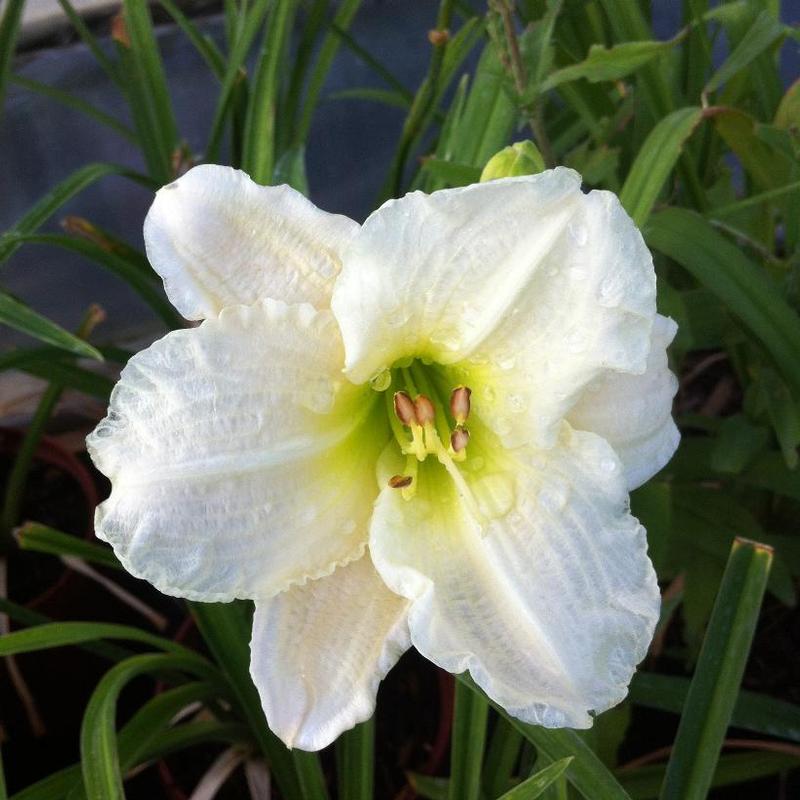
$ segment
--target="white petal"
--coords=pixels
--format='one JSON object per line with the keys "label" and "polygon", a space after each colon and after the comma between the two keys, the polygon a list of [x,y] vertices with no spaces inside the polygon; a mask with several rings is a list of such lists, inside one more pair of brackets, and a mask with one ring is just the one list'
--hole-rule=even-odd
{"label": "white petal", "polygon": [[374,465],[385,439],[384,422],[370,433],[371,412],[385,413],[371,390],[355,388],[341,376],[342,345],[332,313],[268,300],[251,307],[235,307],[193,329],[171,333],[131,359],[112,394],[109,413],[86,441],[96,466],[112,480],[113,492],[96,514],[97,536],[111,543],[126,568],[168,594],[209,601],[267,597],[296,582],[330,573],[336,565],[358,557],[365,547],[366,528],[376,492]]}
{"label": "white petal", "polygon": [[646,372],[640,376],[608,371],[602,374],[585,389],[577,404],[569,413],[568,420],[576,428],[593,432],[603,437],[612,445],[622,461],[629,490],[641,485],[665,466],[677,448],[681,436],[672,418],[672,401],[678,387],[678,381],[668,366],[667,349],[678,330],[674,320],[658,315],[654,323]]}
{"label": "white petal", "polygon": [[[527,447],[494,459],[490,475],[470,474],[469,456],[463,473],[487,521],[480,525],[448,481],[435,478],[436,465],[423,464],[416,497],[406,502],[397,491],[385,489],[379,498],[370,533],[370,548],[376,568],[391,589],[413,601],[408,617],[412,642],[423,655],[454,674],[468,670],[486,693],[519,719],[549,727],[590,727],[590,709],[599,712],[621,701],[636,664],[644,657],[658,617],[659,595],[656,578],[646,552],[645,531],[629,513],[621,466],[610,446],[596,435],[574,431],[564,422],[555,448],[537,452]],[[504,459],[506,472],[497,469]]]}
{"label": "white petal", "polygon": [[290,747],[314,751],[327,746],[343,732],[373,715],[378,684],[410,645],[407,621],[407,601],[388,590],[373,568],[369,555],[365,554],[361,559],[339,568],[331,575],[291,589],[270,600],[257,602],[253,626],[251,673],[260,695],[270,728]]}
{"label": "white petal", "polygon": [[607,192],[581,193],[579,175],[562,167],[538,175],[497,181],[426,195],[418,192],[388,203],[371,215],[344,254],[343,270],[335,286],[332,306],[344,335],[347,375],[358,383],[402,357],[416,356],[463,368],[452,378],[470,385],[493,384],[494,396],[473,394],[474,409],[510,446],[535,438],[550,443],[562,418],[584,386],[603,369],[637,372],[644,371],[655,308],[655,278],[651,257],[641,236],[615,196]]}
{"label": "white petal", "polygon": [[244,172],[216,165],[199,165],[159,191],[145,221],[144,234],[148,256],[155,270],[162,276],[169,299],[184,317],[197,320],[216,315],[225,306],[253,303],[268,297],[291,303],[308,302],[320,309],[329,306],[332,287],[341,265],[339,253],[360,227],[350,218],[323,212],[290,186],[258,186]]}

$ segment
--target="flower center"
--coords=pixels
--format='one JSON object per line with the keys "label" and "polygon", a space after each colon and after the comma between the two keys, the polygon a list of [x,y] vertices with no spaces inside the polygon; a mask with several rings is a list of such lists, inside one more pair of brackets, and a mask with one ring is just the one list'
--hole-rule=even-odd
{"label": "flower center", "polygon": [[435,458],[450,474],[462,496],[472,497],[456,462],[464,462],[467,458],[470,433],[466,425],[470,412],[471,389],[462,385],[450,387],[448,398],[434,369],[416,360],[394,366],[373,380],[373,389],[384,392],[388,415],[393,434],[406,459],[405,470],[389,479],[389,486],[400,491],[405,499],[411,499],[416,493],[418,477],[418,465],[430,456]]}

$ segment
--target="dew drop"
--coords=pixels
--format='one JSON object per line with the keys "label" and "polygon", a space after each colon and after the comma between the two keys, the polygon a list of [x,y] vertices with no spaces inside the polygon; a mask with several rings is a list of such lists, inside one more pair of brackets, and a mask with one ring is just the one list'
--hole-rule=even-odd
{"label": "dew drop", "polygon": [[369,382],[372,389],[378,392],[382,392],[388,389],[391,384],[392,379],[390,369],[383,369],[374,375]]}
{"label": "dew drop", "polygon": [[516,394],[509,394],[506,399],[506,403],[510,411],[514,413],[523,413],[526,409],[526,404],[525,399],[522,395]]}
{"label": "dew drop", "polygon": [[510,420],[504,416],[499,416],[494,419],[494,429],[497,435],[502,437],[507,435],[513,430],[513,426]]}
{"label": "dew drop", "polygon": [[477,472],[481,470],[485,465],[485,460],[482,456],[476,455],[476,456],[468,458],[466,463],[470,470]]}
{"label": "dew drop", "polygon": [[350,535],[355,531],[357,526],[356,521],[352,519],[348,519],[341,525],[341,530],[344,535]]}
{"label": "dew drop", "polygon": [[617,466],[616,462],[612,459],[608,458],[602,460],[600,466],[603,471],[607,473],[612,473],[616,470]]}
{"label": "dew drop", "polygon": [[567,487],[559,482],[553,482],[543,487],[539,492],[538,497],[541,504],[547,509],[554,512],[562,510],[566,504],[568,497],[568,491]]}
{"label": "dew drop", "polygon": [[300,523],[303,525],[309,525],[314,522],[317,516],[317,511],[316,507],[312,503],[303,509],[300,514]]}
{"label": "dew drop", "polygon": [[557,276],[559,272],[559,268],[554,266],[547,270],[547,274],[549,277],[553,277]]}
{"label": "dew drop", "polygon": [[495,390],[491,387],[487,387],[480,393],[486,402],[491,404],[495,401],[496,397]]}
{"label": "dew drop", "polygon": [[572,242],[578,246],[584,246],[588,239],[588,231],[585,225],[581,223],[571,223],[568,228],[570,239],[571,237]]}
{"label": "dew drop", "polygon": [[511,510],[514,502],[514,480],[506,473],[493,473],[482,477],[475,483],[473,488],[481,513],[489,517],[498,517],[503,516]]}

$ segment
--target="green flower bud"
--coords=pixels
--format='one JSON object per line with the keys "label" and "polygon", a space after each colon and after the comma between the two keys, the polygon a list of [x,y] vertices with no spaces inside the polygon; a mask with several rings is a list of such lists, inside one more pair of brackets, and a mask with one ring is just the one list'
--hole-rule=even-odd
{"label": "green flower bud", "polygon": [[531,140],[525,140],[511,145],[496,153],[487,163],[481,175],[480,181],[483,182],[503,178],[535,174],[544,171],[546,167],[543,159],[536,145]]}

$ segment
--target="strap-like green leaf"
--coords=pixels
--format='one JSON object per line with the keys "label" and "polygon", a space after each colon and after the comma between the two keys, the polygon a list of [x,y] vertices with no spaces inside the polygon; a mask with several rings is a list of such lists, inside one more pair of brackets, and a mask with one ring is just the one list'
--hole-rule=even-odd
{"label": "strap-like green leaf", "polygon": [[102,360],[102,356],[96,348],[81,339],[32,309],[28,306],[7,293],[0,291],[0,323],[4,324],[41,341],[83,357]]}
{"label": "strap-like green leaf", "polygon": [[[549,760],[553,762],[572,756],[574,757],[564,773],[571,784],[588,800],[630,800],[629,796],[614,776],[587,745],[576,731],[568,729],[550,729],[528,724],[514,718],[495,702],[489,701],[495,710],[514,727]],[[458,680],[463,682],[480,694],[480,690],[467,674],[458,675]]]}
{"label": "strap-like green leaf", "polygon": [[484,744],[486,739],[489,704],[484,695],[475,691],[465,683],[457,682],[455,689],[455,702],[451,740],[451,753],[449,795],[449,800],[476,800],[480,797]]}
{"label": "strap-like green leaf", "polygon": [[337,773],[339,797],[351,800],[372,800],[374,793],[374,768],[375,722],[373,717],[342,734],[336,742]]}
{"label": "strap-like green leaf", "polygon": [[607,48],[602,45],[592,45],[586,58],[582,61],[552,72],[543,83],[542,90],[548,90],[566,82],[584,78],[593,83],[618,80],[635,72],[646,64],[670,51],[683,37],[677,37],[668,41],[642,41],[626,42]]}
{"label": "strap-like green leaf", "polygon": [[[771,697],[742,689],[738,696],[732,713],[731,724],[737,727],[768,735],[800,742],[800,707]],[[690,680],[686,678],[643,672],[637,672],[630,685],[629,699],[634,703],[648,707],[680,714],[684,706],[690,685]]]}
{"label": "strap-like green leaf", "polygon": [[542,795],[542,793],[566,771],[574,757],[570,756],[559,760],[549,765],[503,795],[499,800],[534,800]]}
{"label": "strap-like green leaf", "polygon": [[704,88],[704,93],[709,93],[714,91],[730,79],[773,44],[780,36],[784,34],[786,29],[769,10],[763,10],[756,18],[752,25],[738,45],[711,77]]}
{"label": "strap-like green leaf", "polygon": [[642,146],[630,170],[620,193],[620,201],[638,226],[642,226],[647,220],[651,211],[669,176],[675,167],[682,150],[683,144],[696,128],[703,116],[702,108],[688,107],[672,112],[661,120],[652,130]]}
{"label": "strap-like green leaf", "polygon": [[724,738],[730,722],[747,660],[772,560],[772,548],[744,540],[735,540],[716,600],[709,625],[686,702],[660,796],[664,800],[704,800],[710,787]]}
{"label": "strap-like green leaf", "polygon": [[769,277],[738,248],[719,233],[700,215],[684,209],[670,208],[656,214],[649,221],[645,229],[645,239],[651,247],[668,256],[683,266],[700,282],[716,294],[751,330],[760,340],[771,355],[783,376],[796,392],[800,392],[800,318],[788,305]]}

